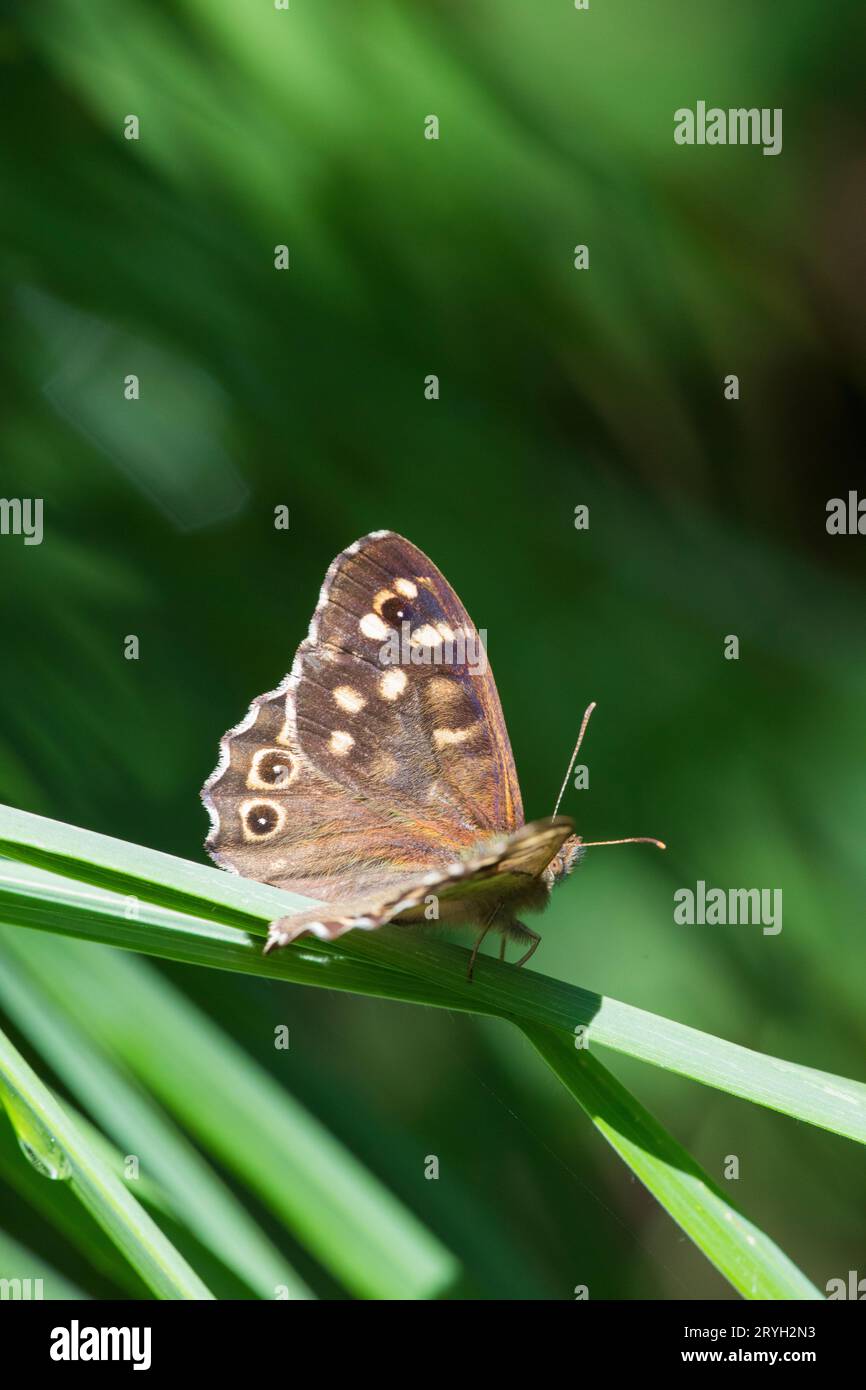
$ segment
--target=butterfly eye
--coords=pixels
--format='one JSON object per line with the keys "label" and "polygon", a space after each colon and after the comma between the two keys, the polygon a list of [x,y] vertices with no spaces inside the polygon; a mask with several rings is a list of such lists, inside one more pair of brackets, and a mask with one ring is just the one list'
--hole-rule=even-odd
{"label": "butterfly eye", "polygon": [[251,834],[261,837],[270,834],[277,826],[279,819],[279,814],[277,808],[267,803],[256,803],[247,811],[246,820],[247,828]]}
{"label": "butterfly eye", "polygon": [[383,602],[381,613],[382,619],[394,628],[403,622],[413,623],[415,619],[414,611],[411,605],[405,598],[395,596]]}

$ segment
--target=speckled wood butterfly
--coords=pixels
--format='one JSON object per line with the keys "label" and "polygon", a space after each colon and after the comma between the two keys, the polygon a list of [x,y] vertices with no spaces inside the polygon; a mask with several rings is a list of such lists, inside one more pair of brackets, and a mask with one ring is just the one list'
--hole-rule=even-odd
{"label": "speckled wood butterfly", "polygon": [[470,975],[480,942],[491,928],[509,937],[529,945],[517,965],[527,962],[541,938],[516,918],[519,911],[543,909],[554,885],[569,873],[586,847],[565,815],[525,824],[515,766],[497,691],[477,630],[454,591],[431,561],[409,541],[389,531],[376,531],[351,544],[330,565],[309,630],[283,683],[254,700],[245,718],[221,739],[219,763],[201,791],[212,825],[205,845],[215,862],[228,870],[317,899],[323,905],[271,923],[266,950],[287,945],[307,932],[330,941],[353,929],[373,929],[388,922],[469,924],[480,931],[470,962]]}

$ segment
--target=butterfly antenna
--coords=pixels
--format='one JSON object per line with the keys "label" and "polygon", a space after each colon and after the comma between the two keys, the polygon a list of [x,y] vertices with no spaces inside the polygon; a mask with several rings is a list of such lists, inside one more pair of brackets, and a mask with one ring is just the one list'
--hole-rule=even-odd
{"label": "butterfly antenna", "polygon": [[596,702],[592,701],[587,708],[583,716],[576,744],[552,815],[556,816],[567,786],[578,754],[582,743],[589,720],[596,707]]}
{"label": "butterfly antenna", "polygon": [[663,850],[667,848],[666,843],[652,837],[628,837],[621,839],[616,839],[597,842],[587,842],[581,841],[581,848],[592,847],[598,847],[612,845],[618,845],[632,843],[647,843],[652,844]]}

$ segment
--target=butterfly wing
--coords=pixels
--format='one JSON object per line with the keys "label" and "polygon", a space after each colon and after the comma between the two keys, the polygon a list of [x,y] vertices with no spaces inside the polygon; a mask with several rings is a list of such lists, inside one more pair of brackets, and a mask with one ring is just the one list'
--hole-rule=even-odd
{"label": "butterfly wing", "polygon": [[285,685],[255,701],[244,721],[222,739],[220,762],[201,793],[212,820],[206,846],[213,860],[227,870],[321,900],[376,892],[385,881],[415,880],[419,874],[468,848],[470,838],[432,812],[424,823],[413,822],[370,800],[350,795],[344,787],[322,772],[306,757],[295,733],[287,728]]}
{"label": "butterfly wing", "polygon": [[353,793],[386,805],[408,805],[425,815],[431,808],[475,833],[514,829],[523,822],[522,804],[511,749],[496,688],[477,629],[446,578],[418,548],[394,533],[379,531],[353,544],[331,565],[307,641],[300,648],[296,659],[295,728],[305,752],[315,765]]}
{"label": "butterfly wing", "polygon": [[328,570],[307,639],[299,647],[291,672],[277,689],[254,700],[245,719],[222,739],[220,761],[201,794],[213,822],[206,846],[221,867],[327,901],[354,900],[415,883],[424,873],[447,866],[493,830],[510,831],[522,825],[523,813],[513,759],[495,685],[474,625],[453,590],[435,566],[411,543],[389,532],[378,532],[359,540],[339,555]]}
{"label": "butterfly wing", "polygon": [[437,920],[471,923],[485,923],[495,911],[501,912],[503,927],[512,922],[514,909],[528,895],[546,898],[549,888],[542,876],[568,838],[573,836],[574,826],[569,817],[558,817],[524,826],[512,833],[499,836],[468,856],[429,871],[411,881],[381,884],[377,891],[285,917],[270,924],[266,952],[288,944],[308,933],[325,940],[335,940],[353,929],[372,930],[387,923],[425,920],[425,906],[434,898],[438,904]]}

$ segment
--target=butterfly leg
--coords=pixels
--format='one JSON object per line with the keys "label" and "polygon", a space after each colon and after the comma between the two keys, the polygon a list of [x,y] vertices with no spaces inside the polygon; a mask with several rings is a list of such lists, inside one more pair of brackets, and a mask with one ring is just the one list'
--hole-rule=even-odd
{"label": "butterfly leg", "polygon": [[480,947],[490,929],[499,910],[499,905],[497,904],[492,911],[475,942],[471,954],[467,972],[467,981],[471,982],[473,977],[474,967]]}
{"label": "butterfly leg", "polygon": [[509,926],[513,935],[518,936],[518,932],[513,929],[519,928],[519,937],[523,939],[529,939],[531,943],[528,949],[520,959],[514,963],[515,967],[519,968],[526,964],[537,948],[542,938],[537,932],[519,922],[514,922]]}

